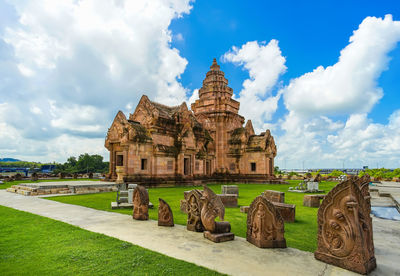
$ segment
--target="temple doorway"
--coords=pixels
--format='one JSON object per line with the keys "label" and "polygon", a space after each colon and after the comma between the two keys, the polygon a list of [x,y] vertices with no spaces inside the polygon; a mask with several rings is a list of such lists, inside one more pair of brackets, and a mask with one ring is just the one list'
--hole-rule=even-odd
{"label": "temple doorway", "polygon": [[184,160],[184,175],[190,175],[190,159],[189,157],[185,157]]}
{"label": "temple doorway", "polygon": [[210,175],[211,173],[211,166],[210,161],[206,161],[206,175]]}
{"label": "temple doorway", "polygon": [[116,166],[123,166],[124,163],[123,156],[122,154],[118,154],[117,152],[116,159]]}

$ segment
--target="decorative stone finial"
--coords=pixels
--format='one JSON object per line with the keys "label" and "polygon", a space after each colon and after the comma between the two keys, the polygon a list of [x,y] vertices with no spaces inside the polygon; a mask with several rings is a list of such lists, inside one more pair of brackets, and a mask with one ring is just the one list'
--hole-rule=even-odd
{"label": "decorative stone finial", "polygon": [[213,62],[210,68],[212,71],[218,71],[220,70],[220,66],[217,64],[216,57],[215,59],[214,57]]}

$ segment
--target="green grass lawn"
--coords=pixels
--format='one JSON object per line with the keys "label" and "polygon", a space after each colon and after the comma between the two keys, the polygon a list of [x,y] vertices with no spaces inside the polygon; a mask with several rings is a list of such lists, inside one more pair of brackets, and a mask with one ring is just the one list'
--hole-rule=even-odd
{"label": "green grass lawn", "polygon": [[0,275],[220,275],[219,273],[139,247],[123,241],[100,234],[90,232],[68,224],[32,214],[0,206]]}
{"label": "green grass lawn", "polygon": [[98,179],[94,179],[80,178],[78,179],[48,179],[44,180],[32,181],[28,179],[26,180],[21,180],[9,182],[5,182],[2,184],[0,184],[0,189],[6,189],[14,185],[17,185],[23,183],[31,183],[46,182],[50,182],[69,181],[101,181]]}
{"label": "green grass lawn", "polygon": [[[285,236],[288,246],[306,251],[314,252],[317,245],[317,214],[318,208],[303,207],[303,193],[296,193],[288,192],[288,187],[297,185],[300,181],[292,180],[289,185],[267,184],[239,184],[239,197],[238,202],[239,206],[246,206],[250,205],[254,198],[259,195],[265,190],[275,190],[285,192],[285,203],[296,205],[296,221],[293,223],[285,223]],[[160,197],[166,201],[170,206],[173,212],[175,224],[186,225],[187,215],[180,211],[180,200],[183,199],[183,192],[192,189],[192,187],[174,187],[172,188],[149,188],[149,194],[150,200],[154,205],[154,209],[149,209],[149,217],[156,221],[158,217],[158,198]],[[84,206],[96,209],[127,214],[131,214],[133,210],[111,210],[111,201],[116,201],[116,192],[107,193],[67,196],[52,197],[47,199],[72,204]],[[232,227],[232,232],[236,235],[242,237],[246,237],[246,224],[247,214],[241,213],[239,208],[225,208],[225,220],[230,222]],[[323,182],[318,186],[322,190],[329,191],[338,183],[334,182]],[[221,193],[221,184],[210,184],[209,186],[215,193]],[[201,186],[196,188],[202,189]]]}

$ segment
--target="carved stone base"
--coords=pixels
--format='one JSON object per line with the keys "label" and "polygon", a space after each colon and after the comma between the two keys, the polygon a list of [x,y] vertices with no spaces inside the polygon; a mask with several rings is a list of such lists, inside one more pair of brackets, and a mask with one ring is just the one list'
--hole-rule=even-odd
{"label": "carved stone base", "polygon": [[262,240],[254,239],[251,237],[247,237],[247,241],[253,244],[258,247],[263,248],[286,248],[286,241],[285,239],[281,240]]}
{"label": "carved stone base", "polygon": [[138,220],[148,220],[149,218],[148,219],[148,214],[133,214],[133,219]]}
{"label": "carved stone base", "polygon": [[362,274],[366,274],[365,275],[369,273],[376,268],[376,261],[375,257],[372,258],[368,261],[364,263],[360,263],[351,261],[347,258],[339,258],[323,253],[317,251],[317,252],[314,253],[315,258],[326,263],[334,265],[342,268]]}
{"label": "carved stone base", "polygon": [[158,226],[162,226],[173,227],[174,225],[174,223],[172,222],[166,222],[158,221]]}
{"label": "carved stone base", "polygon": [[234,234],[230,232],[228,233],[212,233],[208,231],[204,231],[204,238],[206,238],[216,243],[224,242],[232,240],[234,240]]}
{"label": "carved stone base", "polygon": [[202,225],[199,227],[194,226],[196,225],[187,225],[187,230],[197,232],[203,232],[204,230],[202,226]]}

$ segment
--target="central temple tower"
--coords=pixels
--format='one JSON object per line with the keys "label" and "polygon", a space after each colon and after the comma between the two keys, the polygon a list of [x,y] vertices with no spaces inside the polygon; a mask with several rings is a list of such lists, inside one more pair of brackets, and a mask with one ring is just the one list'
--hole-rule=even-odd
{"label": "central temple tower", "polygon": [[245,120],[244,117],[238,114],[240,103],[232,98],[233,94],[233,89],[228,86],[228,81],[225,77],[214,57],[212,65],[207,73],[202,86],[199,91],[199,99],[194,102],[191,106],[191,110],[193,111],[196,118],[210,133],[215,142],[215,154],[216,158],[215,167],[215,171],[227,169],[229,165],[227,158],[228,148],[229,150],[228,140],[234,129],[242,128]]}

